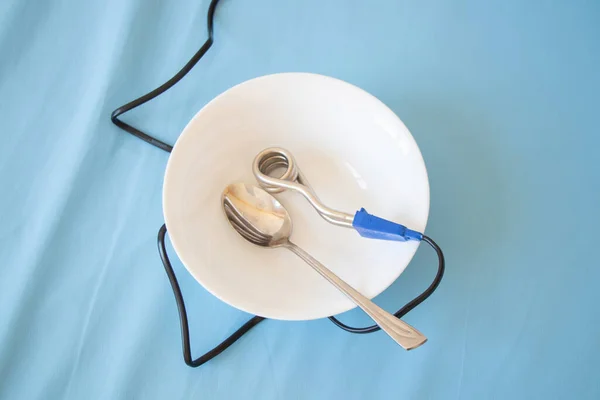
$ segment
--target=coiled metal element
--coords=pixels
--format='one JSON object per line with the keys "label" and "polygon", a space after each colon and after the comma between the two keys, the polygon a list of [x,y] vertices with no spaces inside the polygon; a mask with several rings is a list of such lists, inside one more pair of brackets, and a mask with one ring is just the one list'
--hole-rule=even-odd
{"label": "coiled metal element", "polygon": [[[326,206],[321,202],[306,178],[298,166],[292,154],[283,148],[273,147],[261,151],[255,158],[253,164],[253,173],[259,184],[266,191],[273,194],[282,192],[287,189],[298,192],[304,196],[319,214],[322,218],[331,223],[340,226],[352,228],[353,215],[335,210]],[[285,172],[279,177],[270,176],[274,171],[281,168],[285,168]]]}

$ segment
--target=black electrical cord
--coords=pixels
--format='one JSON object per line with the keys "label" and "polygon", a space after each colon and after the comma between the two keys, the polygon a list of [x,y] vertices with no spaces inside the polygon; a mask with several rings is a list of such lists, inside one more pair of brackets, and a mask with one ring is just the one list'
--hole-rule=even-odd
{"label": "black electrical cord", "polygon": [[213,43],[213,23],[215,10],[219,0],[212,0],[209,6],[207,17],[207,24],[208,38],[201,47],[185,65],[182,69],[166,82],[150,92],[118,108],[112,112],[111,117],[112,122],[120,128],[140,139],[167,152],[171,152],[173,147],[120,120],[119,116],[151,100],[160,95],[172,87],[182,79],[191,70],[210,48]]}
{"label": "black electrical cord", "polygon": [[159,253],[171,285],[176,301],[179,314],[183,349],[183,355],[185,363],[191,367],[197,367],[205,363],[218,355],[230,346],[253,327],[266,318],[255,316],[249,320],[230,336],[214,348],[205,354],[194,360],[193,361],[191,354],[189,327],[187,314],[185,305],[181,290],[173,269],[167,254],[165,243],[165,235],[167,231],[166,225],[164,223],[158,232],[158,245]]}
{"label": "black electrical cord", "polygon": [[[165,243],[165,237],[167,229],[165,224],[159,230],[157,242],[160,256],[172,288],[178,309],[180,321],[184,359],[186,364],[191,367],[197,367],[205,363],[218,355],[230,346],[253,327],[266,318],[255,316],[249,320],[230,336],[210,351],[194,360],[191,355],[189,327],[186,309],[181,290],[167,253]],[[166,82],[150,92],[114,110],[111,115],[111,119],[114,124],[128,133],[158,148],[170,153],[173,147],[120,120],[119,116],[157,97],[178,83],[198,62],[213,44],[213,23],[215,10],[219,0],[212,0],[209,6],[207,17],[208,38],[202,46],[185,65],[181,70]],[[443,276],[445,265],[443,253],[438,245],[427,236],[423,236],[423,240],[433,247],[437,254],[439,259],[438,271],[432,283],[426,290],[395,313],[396,317],[400,318],[420,304],[432,294],[438,286]],[[370,333],[381,329],[375,325],[363,328],[356,328],[346,325],[332,316],[330,320],[339,327],[351,333]]]}

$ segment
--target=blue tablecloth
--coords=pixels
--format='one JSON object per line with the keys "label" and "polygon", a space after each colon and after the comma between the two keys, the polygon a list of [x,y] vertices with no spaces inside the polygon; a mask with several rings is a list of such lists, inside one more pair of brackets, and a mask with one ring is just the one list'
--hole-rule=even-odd
{"label": "blue tablecloth", "polygon": [[[362,336],[347,334],[326,320],[306,322],[265,321],[216,359],[195,370],[182,361],[178,318],[173,296],[156,251],[156,232],[162,223],[161,202],[162,178],[168,155],[120,131],[109,120],[111,110],[153,88],[174,74],[205,41],[207,1],[39,1],[5,0],[0,3],[0,238],[0,399],[244,399],[600,399],[600,272],[597,252],[600,194],[599,128],[600,3],[591,1],[378,1],[330,1],[224,0],[215,13],[215,45],[189,76],[162,97],[123,117],[172,144],[189,119],[210,99],[235,84],[260,75],[284,71],[310,71],[350,81],[377,96],[400,116],[416,138],[427,164],[431,187],[431,213],[427,233],[439,242],[447,256],[447,274],[438,291],[405,319],[429,336],[428,344],[407,354],[381,333]],[[177,261],[175,265],[187,301],[195,356],[209,349],[249,317],[210,296]],[[377,302],[389,309],[397,308],[429,284],[436,269],[434,253],[423,245],[407,270]],[[369,322],[359,311],[349,312],[342,320],[360,324]]]}

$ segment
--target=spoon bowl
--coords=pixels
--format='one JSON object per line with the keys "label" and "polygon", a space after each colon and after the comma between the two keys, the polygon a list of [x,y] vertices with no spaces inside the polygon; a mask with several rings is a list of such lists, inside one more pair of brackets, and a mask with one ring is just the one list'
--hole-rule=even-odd
{"label": "spoon bowl", "polygon": [[225,215],[236,231],[251,243],[265,247],[279,247],[288,242],[292,232],[292,222],[288,212],[278,200],[258,186],[241,183],[236,183],[227,186],[222,195],[222,204]]}

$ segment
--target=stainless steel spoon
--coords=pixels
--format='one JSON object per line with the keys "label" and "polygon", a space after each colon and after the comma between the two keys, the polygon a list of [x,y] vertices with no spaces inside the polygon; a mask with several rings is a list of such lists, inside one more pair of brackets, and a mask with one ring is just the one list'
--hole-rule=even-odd
{"label": "stainless steel spoon", "polygon": [[255,185],[240,183],[228,185],[222,196],[222,205],[226,216],[232,226],[240,235],[253,244],[268,248],[284,247],[296,254],[364,311],[391,337],[401,346],[407,350],[415,348],[426,342],[426,337],[417,330],[379,307],[345,282],[306,252],[294,244],[289,239],[292,232],[292,222],[287,210],[269,193]]}

